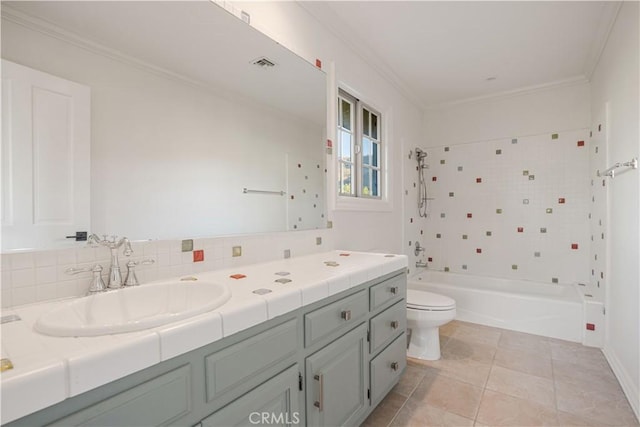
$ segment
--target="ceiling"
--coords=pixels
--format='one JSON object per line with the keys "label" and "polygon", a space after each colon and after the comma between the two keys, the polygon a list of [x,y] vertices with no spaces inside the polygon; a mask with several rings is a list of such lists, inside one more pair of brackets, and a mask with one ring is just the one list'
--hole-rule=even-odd
{"label": "ceiling", "polygon": [[619,7],[619,2],[585,1],[529,1],[473,1],[467,2],[445,1],[321,1],[300,3],[304,8],[419,105],[425,107],[436,106],[492,96],[502,93],[572,81],[589,80]]}

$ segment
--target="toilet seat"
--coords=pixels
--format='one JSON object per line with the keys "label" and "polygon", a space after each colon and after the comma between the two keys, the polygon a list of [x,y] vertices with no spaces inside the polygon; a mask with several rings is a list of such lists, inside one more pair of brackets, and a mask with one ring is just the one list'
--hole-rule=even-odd
{"label": "toilet seat", "polygon": [[410,309],[426,311],[445,311],[452,310],[456,308],[455,300],[449,297],[425,291],[411,289],[407,289],[407,308]]}

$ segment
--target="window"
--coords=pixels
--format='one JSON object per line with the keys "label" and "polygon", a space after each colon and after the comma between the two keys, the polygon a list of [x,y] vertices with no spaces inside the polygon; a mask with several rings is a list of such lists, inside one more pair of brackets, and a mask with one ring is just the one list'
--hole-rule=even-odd
{"label": "window", "polygon": [[381,117],[379,113],[343,90],[339,90],[338,103],[338,192],[340,196],[347,196],[377,199],[382,199],[382,179],[383,175],[382,162]]}

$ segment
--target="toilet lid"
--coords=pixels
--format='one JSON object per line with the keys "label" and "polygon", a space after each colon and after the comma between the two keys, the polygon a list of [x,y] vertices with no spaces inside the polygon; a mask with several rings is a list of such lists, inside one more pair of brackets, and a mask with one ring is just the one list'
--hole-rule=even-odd
{"label": "toilet lid", "polygon": [[425,291],[411,289],[407,289],[407,306],[408,308],[428,310],[447,310],[455,308],[455,300],[449,297]]}

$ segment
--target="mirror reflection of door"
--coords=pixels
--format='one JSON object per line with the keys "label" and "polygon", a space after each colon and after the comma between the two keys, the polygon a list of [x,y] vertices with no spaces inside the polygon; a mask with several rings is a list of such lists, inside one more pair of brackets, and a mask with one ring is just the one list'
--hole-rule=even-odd
{"label": "mirror reflection of door", "polygon": [[2,248],[38,248],[58,246],[77,231],[90,229],[90,89],[82,85],[8,61],[2,60]]}

